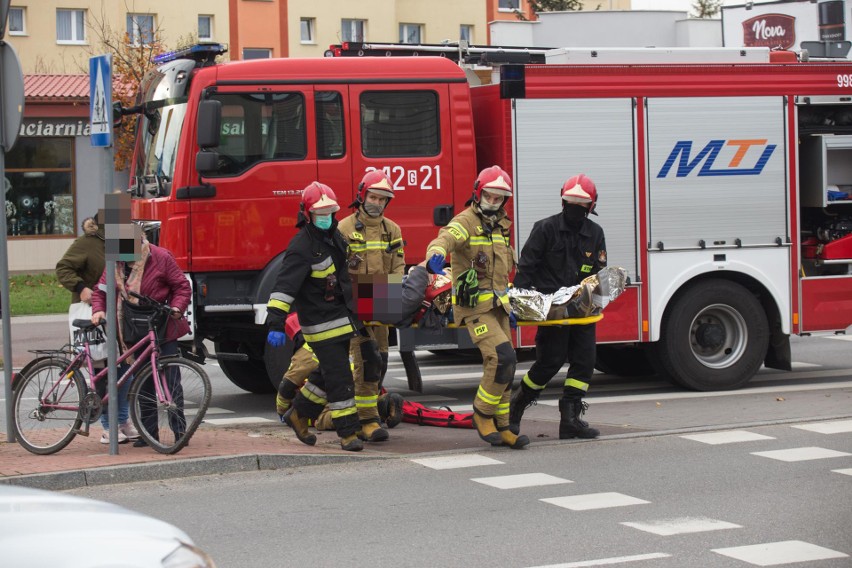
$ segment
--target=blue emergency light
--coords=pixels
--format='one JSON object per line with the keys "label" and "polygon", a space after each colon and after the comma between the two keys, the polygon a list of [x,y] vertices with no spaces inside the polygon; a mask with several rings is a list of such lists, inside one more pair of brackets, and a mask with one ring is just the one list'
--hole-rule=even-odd
{"label": "blue emergency light", "polygon": [[213,62],[216,56],[224,54],[228,51],[227,45],[219,43],[200,43],[190,46],[184,47],[157,55],[151,59],[152,63],[159,65],[179,59],[190,59],[199,62]]}

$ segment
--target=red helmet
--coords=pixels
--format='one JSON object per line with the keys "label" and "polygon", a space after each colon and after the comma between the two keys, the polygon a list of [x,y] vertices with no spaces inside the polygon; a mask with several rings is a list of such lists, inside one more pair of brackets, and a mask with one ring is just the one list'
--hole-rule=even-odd
{"label": "red helmet", "polygon": [[363,202],[366,196],[366,191],[371,191],[376,194],[391,199],[394,197],[394,189],[393,184],[387,174],[382,170],[374,170],[366,173],[362,179],[358,187],[358,199]]}
{"label": "red helmet", "polygon": [[327,185],[315,181],[310,184],[302,191],[302,195],[300,207],[301,211],[309,213],[327,214],[337,212],[340,208],[333,190]]}
{"label": "red helmet", "polygon": [[561,189],[561,197],[564,202],[588,205],[590,213],[594,211],[597,199],[597,191],[594,182],[582,173],[567,180],[563,185]]}
{"label": "red helmet", "polygon": [[480,202],[482,189],[486,189],[491,192],[506,197],[511,197],[513,194],[512,179],[503,169],[496,165],[484,169],[480,172],[474,184],[474,201]]}

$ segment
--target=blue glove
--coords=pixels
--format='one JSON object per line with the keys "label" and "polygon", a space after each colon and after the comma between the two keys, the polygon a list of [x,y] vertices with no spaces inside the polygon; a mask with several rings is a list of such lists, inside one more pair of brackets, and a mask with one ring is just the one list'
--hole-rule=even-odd
{"label": "blue glove", "polygon": [[268,333],[267,342],[271,347],[279,347],[283,346],[286,342],[286,334],[281,331],[271,331]]}
{"label": "blue glove", "polygon": [[434,274],[441,275],[446,275],[445,271],[443,270],[445,257],[442,254],[434,253],[428,261],[427,264],[428,271]]}
{"label": "blue glove", "polygon": [[510,328],[514,330],[517,329],[518,325],[517,319],[513,311],[509,315],[509,320]]}

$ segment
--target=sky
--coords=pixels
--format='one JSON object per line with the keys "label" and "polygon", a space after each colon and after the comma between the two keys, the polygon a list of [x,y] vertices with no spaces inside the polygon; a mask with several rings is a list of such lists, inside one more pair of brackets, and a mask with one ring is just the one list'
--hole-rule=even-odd
{"label": "sky", "polygon": [[[634,10],[679,10],[690,11],[695,0],[632,0],[631,5]],[[740,5],[745,4],[745,0],[724,0],[722,4],[727,6],[732,5]]]}

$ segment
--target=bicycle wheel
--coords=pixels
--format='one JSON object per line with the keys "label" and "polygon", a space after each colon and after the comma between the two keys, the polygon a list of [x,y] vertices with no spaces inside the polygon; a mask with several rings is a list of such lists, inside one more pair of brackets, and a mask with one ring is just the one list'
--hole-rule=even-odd
{"label": "bicycle wheel", "polygon": [[188,442],[202,421],[210,402],[211,388],[209,377],[200,365],[178,356],[170,356],[159,359],[157,375],[161,385],[167,386],[171,396],[169,403],[157,399],[153,369],[150,365],[140,371],[131,386],[129,393],[131,418],[142,439],[158,452],[166,454],[174,454],[181,450]]}
{"label": "bicycle wheel", "polygon": [[24,375],[17,378],[13,394],[13,427],[17,441],[26,449],[35,454],[43,455],[55,453],[68,445],[74,437],[82,424],[81,407],[87,388],[82,375],[76,370],[70,376],[65,374],[70,361],[58,359],[47,359],[37,363]]}

